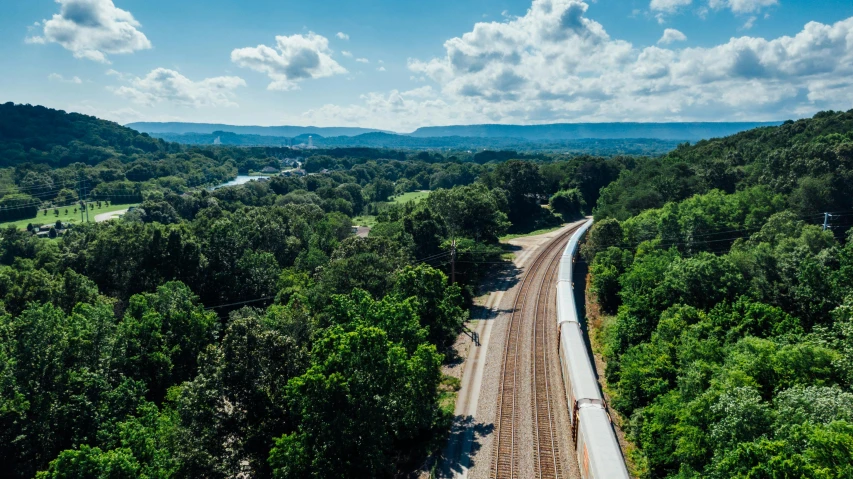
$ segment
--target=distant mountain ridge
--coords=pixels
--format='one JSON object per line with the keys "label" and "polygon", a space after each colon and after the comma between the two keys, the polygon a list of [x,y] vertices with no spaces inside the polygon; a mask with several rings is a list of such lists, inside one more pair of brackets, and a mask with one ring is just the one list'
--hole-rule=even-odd
{"label": "distant mountain ridge", "polygon": [[[490,149],[525,151],[557,151],[580,154],[592,154],[602,156],[610,156],[622,154],[639,155],[659,155],[667,153],[678,146],[680,141],[648,139],[589,139],[567,140],[542,140],[534,141],[518,138],[461,137],[457,136],[441,137],[418,137],[377,132],[352,136],[340,136],[326,137],[313,133],[313,145],[317,148],[362,147],[411,150],[424,149],[475,150]],[[307,144],[309,135],[303,134],[292,138],[257,135],[243,135],[222,131],[217,131],[209,134],[196,133],[176,134],[162,133],[153,135],[166,141],[191,145],[207,145],[218,144],[232,146],[259,147],[274,147]]]}
{"label": "distant mountain ridge", "polygon": [[489,138],[513,137],[536,141],[547,140],[612,139],[639,138],[665,140],[695,141],[727,136],[755,128],[782,125],[781,121],[775,122],[684,122],[662,123],[569,123],[534,125],[510,125],[488,124],[479,125],[423,127],[416,130],[409,136],[420,137],[455,136]]}
{"label": "distant mountain ridge", "polygon": [[549,141],[600,139],[649,139],[673,141],[693,141],[723,137],[756,128],[782,125],[781,121],[771,122],[688,122],[654,123],[619,122],[607,123],[563,123],[536,125],[510,125],[492,124],[422,127],[411,133],[394,133],[376,129],[349,127],[255,126],[242,126],[219,124],[173,122],[169,123],[139,122],[125,125],[141,132],[164,137],[176,135],[196,134],[207,135],[217,132],[287,138],[292,138],[302,135],[317,135],[325,137],[354,137],[366,134],[379,133],[420,138],[454,137],[475,138],[510,138],[536,142]]}
{"label": "distant mountain ridge", "polygon": [[239,134],[281,137],[295,137],[300,135],[315,134],[326,136],[354,136],[367,133],[382,132],[376,129],[352,127],[272,126],[245,126],[203,123],[165,122],[136,122],[124,125],[140,132],[151,134],[185,134],[189,133],[210,134],[217,132],[226,132]]}

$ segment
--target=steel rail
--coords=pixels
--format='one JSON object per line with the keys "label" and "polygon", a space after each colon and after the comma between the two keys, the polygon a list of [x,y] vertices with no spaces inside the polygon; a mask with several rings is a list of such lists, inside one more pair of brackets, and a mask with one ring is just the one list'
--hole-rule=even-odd
{"label": "steel rail", "polygon": [[515,439],[515,430],[517,414],[516,402],[518,379],[517,365],[519,357],[520,337],[523,314],[532,280],[538,272],[544,260],[556,249],[561,245],[565,247],[565,241],[581,226],[577,226],[566,231],[551,241],[543,252],[539,253],[531,266],[525,273],[514,303],[507,332],[498,395],[498,409],[495,422],[496,433],[492,456],[491,479],[513,479],[519,476],[516,465],[518,448]]}
{"label": "steel rail", "polygon": [[[553,256],[546,270],[545,288],[540,287],[536,308],[533,329],[532,367],[533,371],[532,378],[534,383],[532,399],[532,406],[536,416],[536,433],[534,437],[536,442],[536,458],[535,462],[537,477],[544,479],[561,479],[562,473],[558,450],[551,397],[553,393],[550,377],[548,355],[551,350],[548,346],[548,336],[549,326],[557,323],[550,320],[549,310],[550,300],[561,255],[557,254]],[[561,243],[561,251],[566,245]]]}

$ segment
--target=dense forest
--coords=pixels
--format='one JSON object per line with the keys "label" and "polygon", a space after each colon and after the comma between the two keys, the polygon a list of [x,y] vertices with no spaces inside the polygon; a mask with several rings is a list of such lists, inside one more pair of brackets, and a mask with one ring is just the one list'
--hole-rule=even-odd
{"label": "dense forest", "polygon": [[853,238],[850,219],[853,214],[853,112],[822,112],[812,118],[680,147],[662,158],[640,163],[602,191],[595,209],[596,222],[582,251],[590,264],[591,290],[604,314],[592,328],[607,363],[606,378],[612,406],[624,416],[628,436],[638,447],[630,454],[640,478],[844,478],[853,476]]}
{"label": "dense forest", "polygon": [[[13,212],[10,200],[24,196],[47,216],[47,208],[74,203],[83,181],[92,196],[115,201],[123,194],[140,205],[117,221],[75,225],[58,239],[42,239],[19,227],[3,228],[0,257],[0,464],[11,477],[390,477],[418,468],[447,436],[453,407],[440,404],[449,387],[439,370],[467,315],[473,288],[505,251],[498,242],[504,233],[556,225],[590,211],[598,199],[598,190],[635,165],[635,159],[518,154],[510,151],[449,154],[352,148],[315,151],[301,162],[306,173],[211,190],[207,186],[243,171],[278,163],[289,150],[222,147],[191,148],[159,141],[98,119],[36,107],[7,105],[16,126],[2,129],[3,160],[1,205]],[[352,234],[354,215],[373,215],[376,223],[366,239]],[[432,190],[420,204],[392,202],[393,196],[415,190]],[[448,282],[450,245],[455,238],[457,246],[456,284]],[[82,154],[94,147],[100,156]]]}
{"label": "dense forest", "polygon": [[[853,112],[823,112],[812,118],[678,147],[662,157],[580,155],[513,151],[410,151],[368,148],[285,149],[179,145],[93,118],[39,107],[5,104],[0,121],[0,219],[24,218],[22,209],[50,223],[49,210],[100,200],[139,205],[119,220],[75,225],[57,239],[40,238],[14,225],[0,230],[0,465],[12,477],[189,477],[396,477],[418,468],[446,439],[453,409],[441,401],[453,386],[440,372],[467,315],[475,287],[506,254],[499,238],[509,232],[524,233],[594,213],[597,220],[582,250],[590,266],[590,289],[603,314],[592,326],[594,343],[607,361],[606,379],[612,407],[624,417],[636,474],[644,478],[850,477],[853,452],[853,248],[852,239]],[[218,189],[209,188],[238,175],[297,160],[300,172]],[[352,234],[356,216],[373,219],[368,238]],[[421,202],[394,201],[403,193],[430,190]],[[451,243],[457,243],[456,283],[449,282]]]}

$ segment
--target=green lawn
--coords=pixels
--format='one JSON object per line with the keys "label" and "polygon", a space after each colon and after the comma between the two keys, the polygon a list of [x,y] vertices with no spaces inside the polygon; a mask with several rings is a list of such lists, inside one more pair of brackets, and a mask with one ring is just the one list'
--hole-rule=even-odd
{"label": "green lawn", "polygon": [[418,191],[405,193],[399,196],[393,197],[392,202],[399,204],[404,204],[413,201],[417,203],[427,197],[431,192],[427,190],[422,191]]}
{"label": "green lawn", "polygon": [[[56,216],[51,208],[45,216],[41,210],[37,216],[32,218],[0,223],[0,228],[4,228],[10,226],[14,226],[20,229],[25,229],[29,223],[36,225],[54,224],[58,219],[65,223],[81,223],[79,208],[76,214],[74,212],[74,206],[69,207],[59,207],[60,215]],[[116,205],[114,204],[107,206],[102,203],[102,207],[100,209],[93,205],[89,211],[89,221],[94,223],[96,215],[123,210],[135,205],[129,204]],[[68,214],[64,213],[67,209]]]}
{"label": "green lawn", "polygon": [[353,224],[359,226],[364,226],[372,228],[376,225],[377,221],[376,216],[370,215],[364,215],[353,218]]}

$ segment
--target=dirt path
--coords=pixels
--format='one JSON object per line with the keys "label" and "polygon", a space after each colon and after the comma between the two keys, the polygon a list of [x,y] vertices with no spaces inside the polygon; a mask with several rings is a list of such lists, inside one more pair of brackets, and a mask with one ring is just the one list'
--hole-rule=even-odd
{"label": "dirt path", "polygon": [[114,218],[118,218],[119,216],[124,214],[129,210],[125,209],[99,214],[95,216],[95,222],[102,222],[107,221]]}

